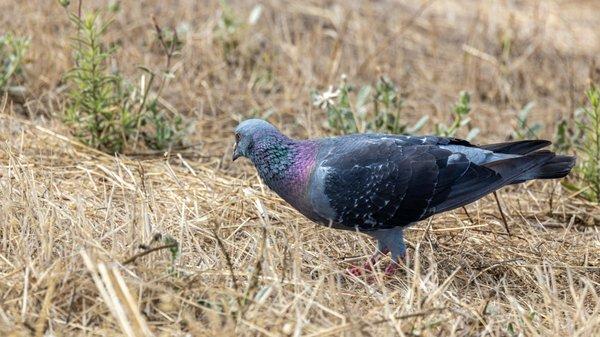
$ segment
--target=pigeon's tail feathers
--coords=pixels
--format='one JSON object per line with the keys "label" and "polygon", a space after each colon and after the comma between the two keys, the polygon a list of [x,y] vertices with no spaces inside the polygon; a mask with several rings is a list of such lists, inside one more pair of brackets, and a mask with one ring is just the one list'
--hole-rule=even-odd
{"label": "pigeon's tail feathers", "polygon": [[554,159],[556,156],[553,152],[546,150],[542,150],[525,155],[491,162],[483,165],[486,167],[496,172],[506,179],[512,181],[534,169],[538,168]]}
{"label": "pigeon's tail feathers", "polygon": [[475,167],[455,182],[446,200],[436,206],[435,213],[446,211],[468,204],[502,187],[513,183],[516,181],[522,181],[521,176],[546,164],[552,161],[557,156],[549,151],[538,151],[528,155],[515,157],[496,161]]}
{"label": "pigeon's tail feathers", "polygon": [[566,176],[571,170],[574,166],[576,162],[576,158],[573,156],[560,155],[556,155],[551,161],[541,166],[538,170],[534,170],[535,175],[530,179],[549,179],[562,178]]}
{"label": "pigeon's tail feathers", "polygon": [[551,145],[551,142],[546,140],[523,140],[521,141],[505,142],[501,143],[491,144],[480,146],[481,148],[497,153],[508,154],[521,155],[525,155]]}
{"label": "pigeon's tail feathers", "polygon": [[550,160],[542,165],[529,170],[520,175],[518,179],[512,182],[513,184],[535,179],[553,179],[562,178],[569,174],[576,162],[576,158],[574,156],[556,155]]}
{"label": "pigeon's tail feathers", "polygon": [[492,162],[484,166],[497,172],[506,179],[509,184],[521,183],[525,181],[537,179],[549,179],[562,178],[568,174],[575,164],[575,157],[562,155],[557,155],[553,152],[546,150],[542,150],[514,158]]}

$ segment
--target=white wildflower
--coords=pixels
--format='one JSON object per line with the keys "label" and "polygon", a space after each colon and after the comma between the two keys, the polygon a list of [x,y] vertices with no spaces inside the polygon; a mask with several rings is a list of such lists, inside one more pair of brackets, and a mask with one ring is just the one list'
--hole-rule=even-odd
{"label": "white wildflower", "polygon": [[340,91],[341,90],[337,89],[334,90],[333,86],[330,86],[327,91],[317,94],[314,98],[313,105],[325,110],[329,107],[333,105],[334,105],[334,99],[338,97],[340,95]]}

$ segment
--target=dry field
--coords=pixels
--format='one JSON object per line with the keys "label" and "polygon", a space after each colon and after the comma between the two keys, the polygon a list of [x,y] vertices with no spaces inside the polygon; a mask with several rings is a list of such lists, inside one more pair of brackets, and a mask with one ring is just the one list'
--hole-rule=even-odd
{"label": "dry field", "polygon": [[[338,84],[343,73],[354,83],[371,83],[383,73],[400,85],[406,101],[403,117],[411,123],[428,114],[432,122],[444,121],[460,90],[469,90],[473,97],[473,124],[483,130],[475,142],[503,141],[516,126],[516,115],[529,101],[536,104],[529,118],[542,124],[541,137],[551,139],[560,118],[569,118],[583,102],[590,71],[600,52],[600,2],[589,0],[491,1],[457,0],[417,1],[260,1],[262,12],[254,25],[246,22],[256,3],[235,0],[228,3],[241,23],[231,37],[237,46],[226,53],[218,27],[223,11],[218,1],[122,1],[106,40],[121,46],[112,64],[134,81],[140,80],[138,66],[161,67],[165,61],[155,39],[152,16],[164,27],[178,28],[185,47],[172,64],[175,74],[162,93],[163,104],[188,118],[187,149],[161,154],[141,150],[121,156],[110,156],[78,143],[60,122],[67,88],[62,76],[72,65],[70,39],[75,31],[58,1],[38,0],[24,1],[0,0],[0,28],[32,38],[22,83],[28,90],[24,101],[4,96],[0,101],[0,336],[128,335],[201,336],[223,335],[262,336],[489,336],[600,336],[600,207],[582,200],[556,182],[530,183],[501,190],[499,196],[511,234],[507,234],[494,197],[487,197],[466,208],[440,215],[407,231],[410,261],[397,276],[384,280],[379,273],[369,278],[347,277],[343,270],[351,263],[361,262],[375,247],[364,235],[330,230],[314,225],[266,189],[248,163],[231,163],[232,129],[244,116],[267,116],[285,132],[301,138],[328,135],[324,113],[311,105],[310,92]],[[84,1],[83,9],[106,8],[108,1]],[[76,11],[76,0],[68,10]]]}

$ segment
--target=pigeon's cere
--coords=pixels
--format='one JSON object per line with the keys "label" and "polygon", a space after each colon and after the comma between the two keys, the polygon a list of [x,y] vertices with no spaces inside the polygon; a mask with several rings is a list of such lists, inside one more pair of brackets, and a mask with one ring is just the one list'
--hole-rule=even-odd
{"label": "pigeon's cere", "polygon": [[[403,228],[433,215],[466,205],[504,186],[534,179],[552,179],[567,176],[576,161],[574,157],[557,155],[540,149],[549,145],[548,141],[532,140],[477,146],[460,139],[431,136],[413,136],[370,134],[359,134],[310,140],[293,140],[280,133],[274,126],[263,120],[252,119],[242,122],[236,129],[236,146],[233,159],[244,156],[252,161],[265,184],[308,218],[318,223],[340,229],[356,230],[370,235],[378,240],[378,251],[366,266],[370,266],[383,254],[391,252],[394,262],[400,261],[406,250],[403,239]],[[385,272],[392,273],[397,264],[392,263]]]}

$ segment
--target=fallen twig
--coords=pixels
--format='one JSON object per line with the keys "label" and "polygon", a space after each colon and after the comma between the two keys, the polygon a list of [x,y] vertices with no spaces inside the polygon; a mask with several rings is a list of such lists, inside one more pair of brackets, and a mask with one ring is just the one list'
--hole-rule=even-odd
{"label": "fallen twig", "polygon": [[122,265],[126,265],[131,263],[138,259],[139,258],[149,254],[155,251],[177,247],[178,243],[173,243],[167,244],[160,246],[150,248],[131,257],[123,262],[122,261]]}

